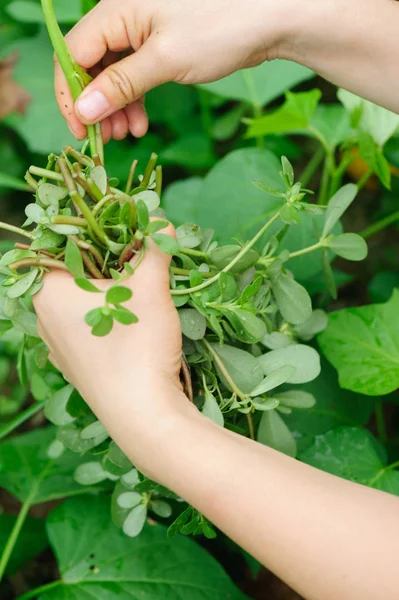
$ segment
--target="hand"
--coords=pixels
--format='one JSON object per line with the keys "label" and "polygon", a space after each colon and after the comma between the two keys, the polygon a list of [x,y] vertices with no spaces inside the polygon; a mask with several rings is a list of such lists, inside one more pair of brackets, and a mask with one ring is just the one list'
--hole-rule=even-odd
{"label": "hand", "polygon": [[[105,142],[111,137],[122,140],[129,131],[138,138],[147,132],[148,122],[144,106],[144,94],[152,88],[169,81],[187,84],[202,83],[217,80],[239,69],[256,65],[276,57],[290,11],[287,0],[150,0],[141,0],[103,0],[74,27],[66,38],[72,55],[79,65],[91,72],[95,79],[82,94],[76,103],[75,110],[71,110],[72,100],[59,64],[56,68],[56,94],[60,109],[76,138],[83,139],[86,135],[84,125],[102,121]],[[121,52],[126,56],[120,60]]]}
{"label": "hand", "polygon": [[[127,305],[139,318],[139,322],[129,326],[115,324],[111,333],[103,339],[93,336],[89,327],[84,321],[85,314],[91,309],[102,305],[103,295],[86,292],[77,287],[71,275],[62,271],[54,271],[46,275],[43,288],[34,298],[34,304],[38,317],[38,331],[49,348],[51,359],[72,385],[77,389],[112,436],[117,440],[135,440],[130,456],[141,465],[141,453],[147,452],[151,438],[159,436],[159,427],[164,426],[178,413],[194,408],[182,392],[179,377],[181,363],[182,339],[179,318],[169,292],[169,268],[170,258],[153,244],[134,274],[123,283],[132,289],[133,297]],[[96,286],[105,290],[111,285],[110,281],[100,280],[95,282]],[[174,229],[170,226],[164,232],[171,235]]]}

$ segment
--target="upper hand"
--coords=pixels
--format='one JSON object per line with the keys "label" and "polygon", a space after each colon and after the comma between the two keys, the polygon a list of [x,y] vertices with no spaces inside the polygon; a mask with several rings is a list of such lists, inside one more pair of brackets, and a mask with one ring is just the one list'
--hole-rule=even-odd
{"label": "upper hand", "polygon": [[[84,125],[102,121],[105,142],[111,137],[122,139],[129,131],[138,138],[147,132],[148,122],[144,106],[144,94],[152,88],[169,81],[191,84],[217,80],[241,68],[253,66],[276,56],[289,11],[281,0],[172,0],[123,0],[125,1],[103,0],[78,23],[66,37],[72,56],[78,64],[90,72],[95,78],[82,94],[74,106],[66,81],[58,64],[56,64],[56,95],[60,109],[76,138],[83,139],[86,134]],[[126,55],[120,59],[122,51]]]}

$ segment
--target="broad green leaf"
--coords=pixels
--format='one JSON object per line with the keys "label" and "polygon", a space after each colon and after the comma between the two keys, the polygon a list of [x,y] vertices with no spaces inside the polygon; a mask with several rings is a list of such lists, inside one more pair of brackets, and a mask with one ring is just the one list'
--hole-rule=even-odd
{"label": "broad green leaf", "polygon": [[150,222],[149,219],[149,214],[148,209],[146,203],[142,200],[139,199],[136,203],[137,216],[138,226],[141,231],[146,231],[147,228]]}
{"label": "broad green leaf", "polygon": [[67,410],[68,402],[73,392],[73,387],[69,384],[54,393],[47,401],[44,410],[46,418],[55,425],[60,426],[66,425],[74,421],[75,417],[71,416]]}
{"label": "broad green leaf", "polygon": [[39,269],[35,267],[36,268],[32,268],[29,272],[19,278],[16,283],[11,286],[7,288],[7,294],[8,298],[18,298],[26,294],[33,285],[39,273]]}
{"label": "broad green leaf", "polygon": [[[220,270],[221,270],[228,266],[236,256],[242,251],[242,247],[235,245],[229,245],[216,248],[210,252],[210,261]],[[249,249],[230,270],[230,273],[235,274],[245,271],[254,265],[259,260],[259,254],[256,250]]]}
{"label": "broad green leaf", "polygon": [[197,200],[202,186],[203,180],[198,177],[194,177],[174,182],[167,187],[162,197],[162,205],[165,210],[168,217],[176,226],[188,222],[195,222],[198,208]]}
{"label": "broad green leaf", "polygon": [[295,327],[295,332],[297,336],[306,341],[312,339],[316,335],[326,329],[328,322],[328,316],[324,311],[320,309],[315,309],[312,313],[311,317],[303,323]]}
{"label": "broad green leaf", "polygon": [[[23,23],[28,23],[37,24],[44,23],[44,17],[39,3],[26,0],[13,0],[7,7],[7,13],[14,19]],[[74,24],[83,16],[81,9],[81,0],[70,0],[66,3],[62,0],[54,0],[54,9],[59,23]]]}
{"label": "broad green leaf", "polygon": [[30,250],[14,249],[9,251],[0,258],[0,266],[8,266],[13,263],[22,259],[27,258],[34,258],[38,255]]}
{"label": "broad green leaf", "polygon": [[111,442],[107,456],[107,457],[112,463],[121,468],[126,468],[130,466],[130,469],[132,466],[130,461],[127,457],[114,442]]}
{"label": "broad green leaf", "polygon": [[212,145],[212,141],[210,137],[201,131],[186,132],[179,138],[168,145],[160,152],[159,159],[162,164],[167,165],[179,165],[195,172],[196,171],[210,168],[215,163],[215,155]]}
{"label": "broad green leaf", "polygon": [[28,184],[24,181],[18,178],[5,173],[0,173],[0,188],[2,189],[29,192],[30,188]]}
{"label": "broad green leaf", "polygon": [[[53,52],[45,26],[42,27],[37,36],[21,39],[7,48],[8,53],[17,52],[19,59],[13,72],[13,77],[28,93],[32,99],[28,106],[24,116],[15,115],[6,120],[23,138],[31,151],[46,154],[60,150],[69,143],[73,145],[76,141],[69,132],[67,126],[58,109],[54,93],[53,70]],[[52,125],[43,127],[43,123]],[[36,66],[40,64],[40,70]],[[64,6],[66,2],[61,2]]]}
{"label": "broad green leaf", "polygon": [[366,241],[359,235],[352,233],[346,233],[335,238],[330,242],[329,246],[334,253],[348,260],[355,261],[361,261],[365,259],[368,253],[368,249]]}
{"label": "broad green leaf", "polygon": [[138,317],[133,313],[129,310],[123,307],[119,307],[111,310],[111,316],[118,322],[124,325],[130,325],[138,322]]}
{"label": "broad green leaf", "polygon": [[68,269],[72,274],[76,278],[84,278],[84,267],[81,253],[76,243],[72,238],[68,238],[66,246],[65,255],[65,263]]}
{"label": "broad green leaf", "polygon": [[106,480],[108,475],[104,470],[100,462],[96,461],[93,461],[81,464],[76,468],[74,474],[74,478],[77,483],[81,485],[88,486],[94,485]]}
{"label": "broad green leaf", "polygon": [[90,173],[90,177],[94,182],[102,194],[105,195],[107,191],[107,174],[103,166],[97,166],[92,169]]}
{"label": "broad green leaf", "polygon": [[229,311],[226,313],[226,317],[232,325],[239,339],[247,343],[257,343],[265,336],[267,329],[264,322],[249,311],[234,308],[234,310]]}
{"label": "broad green leaf", "polygon": [[46,182],[39,185],[37,192],[37,196],[42,204],[46,206],[53,205],[58,205],[59,201],[66,197],[68,194],[68,189],[54,185]]}
{"label": "broad green leaf", "polygon": [[108,289],[106,296],[106,302],[110,304],[115,304],[113,305],[120,304],[126,302],[132,298],[133,294],[131,289],[124,286],[118,285],[120,286],[114,286]]}
{"label": "broad green leaf", "polygon": [[179,253],[179,244],[176,239],[168,235],[160,233],[156,233],[151,235],[152,239],[163,252],[170,255],[174,255]]}
{"label": "broad green leaf", "polygon": [[103,337],[109,334],[113,327],[113,318],[111,314],[104,314],[104,310],[101,319],[92,329],[92,334],[98,337]]}
{"label": "broad green leaf", "polygon": [[100,323],[102,319],[103,314],[102,312],[102,308],[97,308],[90,310],[85,316],[85,323],[91,327],[94,327]]}
{"label": "broad green leaf", "polygon": [[[13,575],[25,564],[40,554],[48,545],[47,537],[45,531],[45,525],[43,520],[28,517],[24,523],[6,569],[6,575]],[[0,514],[0,553],[4,549],[8,539],[15,524],[17,517],[13,515],[5,514]]]}
{"label": "broad green leaf", "polygon": [[35,313],[31,312],[24,308],[22,308],[14,311],[11,318],[12,323],[15,328],[25,334],[31,337],[39,337],[37,330],[37,317]]}
{"label": "broad green leaf", "polygon": [[33,500],[33,504],[41,503],[82,493],[82,487],[73,481],[73,474],[81,459],[78,455],[66,450],[63,454],[54,460],[50,459],[47,453],[48,448],[55,438],[55,431],[53,427],[48,427],[17,436],[0,444],[0,486],[18,498],[21,502],[25,501],[30,493],[39,485]]}
{"label": "broad green leaf", "polygon": [[297,64],[291,62],[280,60],[275,60],[271,62],[265,62],[260,66],[242,71],[239,71],[223,79],[215,82],[201,85],[199,87],[229,100],[240,100],[254,105],[263,106],[269,103],[277,98],[285,92],[298,84],[314,77],[314,73],[308,69]]}
{"label": "broad green leaf", "polygon": [[295,367],[289,365],[285,365],[279,367],[269,375],[249,394],[253,397],[259,396],[274,389],[279,386],[288,381],[294,376],[296,371]]}
{"label": "broad green leaf", "polygon": [[136,204],[140,201],[144,202],[146,206],[149,213],[153,212],[155,210],[159,207],[160,203],[160,199],[157,193],[153,191],[149,190],[145,190],[135,195],[134,197]]}
{"label": "broad green leaf", "polygon": [[50,230],[46,229],[41,233],[40,237],[36,237],[33,241],[31,245],[31,249],[34,250],[54,248],[58,247],[62,244],[64,240],[64,236],[56,233]]}
{"label": "broad green leaf", "polygon": [[286,100],[283,106],[270,114],[260,117],[251,121],[246,137],[256,137],[264,135],[288,133],[293,132],[301,132],[309,126],[312,117],[321,98],[321,92],[317,89],[313,89],[312,91],[296,93],[287,92],[286,96]]}
{"label": "broad green leaf", "polygon": [[223,427],[224,425],[224,418],[218,403],[215,397],[211,393],[206,393],[204,403],[202,409],[202,414],[209,418],[217,424]]}
{"label": "broad green leaf", "polygon": [[319,132],[327,143],[329,147],[333,150],[340,144],[351,136],[350,120],[347,111],[339,104],[321,104],[317,106],[311,120],[311,126]]}
{"label": "broad green leaf", "polygon": [[316,350],[308,346],[300,344],[291,344],[283,348],[273,350],[257,358],[257,360],[261,367],[265,375],[272,375],[276,370],[288,365],[294,367],[295,371],[288,380],[290,384],[297,384],[309,382],[316,378],[320,372],[320,357]]}
{"label": "broad green leaf", "polygon": [[131,509],[123,524],[122,529],[125,534],[131,538],[137,537],[142,531],[146,521],[147,515],[147,507],[143,504],[139,504]]}
{"label": "broad green leaf", "polygon": [[384,464],[376,450],[376,445],[371,434],[367,430],[350,427],[340,427],[316,438],[314,444],[300,455],[300,460],[334,475],[393,494],[399,495],[399,471],[391,469]]}
{"label": "broad green leaf", "polygon": [[372,172],[376,174],[382,183],[387,189],[391,189],[391,175],[390,166],[381,149],[369,134],[362,133],[359,138],[359,152],[360,156],[369,166]]}
{"label": "broad green leaf", "polygon": [[399,322],[397,317],[399,308],[399,292],[395,290],[391,299],[386,304],[344,309],[330,314],[328,328],[318,336],[319,343],[324,354],[338,371],[340,384],[344,388],[367,395],[373,396],[391,393],[399,387]]}
{"label": "broad green leaf", "polygon": [[103,436],[106,432],[107,433],[105,428],[100,421],[94,421],[94,422],[84,428],[81,432],[81,438],[84,439],[91,439],[95,438],[99,436]]}
{"label": "broad green leaf", "polygon": [[91,281],[85,278],[81,277],[77,278],[75,278],[75,282],[78,287],[85,291],[89,292],[98,293],[102,293],[102,290],[98,289]]}
{"label": "broad green leaf", "polygon": [[172,509],[170,505],[166,502],[162,500],[156,500],[158,499],[151,501],[150,506],[151,510],[158,516],[162,517],[163,518],[169,518],[172,514]]}
{"label": "broad green leaf", "polygon": [[282,204],[282,199],[268,194],[252,185],[253,180],[264,180],[267,176],[267,183],[276,189],[281,188],[281,180],[279,174],[281,167],[280,162],[274,154],[267,150],[256,148],[245,148],[231,152],[216,164],[206,176],[195,201],[196,209],[189,221],[197,223],[204,229],[211,227],[216,231],[218,240],[222,243],[229,243],[232,238],[240,237],[247,240],[263,225]]}
{"label": "broad green leaf", "polygon": [[354,200],[358,192],[358,187],[354,184],[348,184],[339,189],[334,196],[330,199],[326,213],[323,235],[329,234],[333,228]]}
{"label": "broad green leaf", "polygon": [[380,106],[376,105],[353,94],[343,89],[339,89],[337,94],[338,98],[352,117],[355,113],[360,115],[356,128],[363,132],[370,134],[377,144],[381,147],[391,138],[399,126],[399,115],[395,114]]}
{"label": "broad green leaf", "polygon": [[[221,567],[211,555],[190,539],[179,536],[171,540],[166,537],[166,528],[157,524],[145,526],[140,536],[130,539],[109,521],[109,499],[105,496],[87,496],[67,501],[53,511],[48,520],[47,528],[50,541],[56,555],[61,578],[61,585],[46,592],[46,600],[84,600],[93,595],[99,600],[107,600],[113,597],[128,600],[146,595],[147,600],[174,600],[178,597],[194,600],[244,600],[245,596],[232,584]],[[78,545],[76,541],[76,532],[89,531],[88,536],[80,536]],[[182,568],[182,561],[190,556],[190,568]]]}
{"label": "broad green leaf", "polygon": [[44,209],[37,204],[33,203],[29,204],[25,207],[25,213],[28,219],[35,223],[40,223],[43,217],[45,217],[45,213]]}
{"label": "broad green leaf", "polygon": [[[248,352],[228,345],[224,345],[212,344],[212,347],[218,356],[227,372],[238,388],[245,394],[249,394],[254,388],[260,384],[263,379],[263,372],[255,357]],[[217,363],[216,366],[223,381],[227,383]]]}
{"label": "broad green leaf", "polygon": [[282,273],[272,284],[272,290],[278,307],[283,317],[290,323],[297,325],[302,323],[309,319],[312,313],[312,306],[310,297],[306,289],[287,274]]}
{"label": "broad green leaf", "polygon": [[182,331],[185,336],[192,340],[199,340],[203,338],[205,334],[206,328],[206,320],[204,316],[195,309],[189,308],[184,308],[178,311],[178,315],[179,314]]}
{"label": "broad green leaf", "polygon": [[202,230],[196,225],[191,223],[187,223],[182,225],[176,229],[176,234],[177,240],[179,244],[182,248],[197,248],[202,243],[203,239]]}
{"label": "broad green leaf", "polygon": [[278,413],[274,410],[273,410],[263,412],[257,434],[257,441],[274,449],[284,453],[290,456],[295,457],[297,453],[297,449],[295,439],[285,423]]}
{"label": "broad green leaf", "polygon": [[274,398],[279,401],[280,404],[289,408],[296,409],[307,409],[311,408],[316,404],[316,400],[313,395],[308,392],[298,389],[290,390],[274,395]]}

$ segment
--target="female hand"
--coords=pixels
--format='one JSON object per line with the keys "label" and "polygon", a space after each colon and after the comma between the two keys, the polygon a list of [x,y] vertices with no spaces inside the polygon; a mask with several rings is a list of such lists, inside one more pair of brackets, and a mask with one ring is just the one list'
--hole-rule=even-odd
{"label": "female hand", "polygon": [[[80,96],[73,111],[71,97],[60,67],[56,65],[56,94],[60,109],[76,138],[83,139],[86,134],[84,125],[102,121],[104,138],[122,139],[129,131],[138,138],[146,133],[148,125],[143,99],[146,92],[162,83],[170,81],[195,84],[217,80],[241,68],[253,66],[276,57],[279,44],[284,36],[291,0],[199,0],[123,0],[125,1],[103,0],[74,27],[66,38],[72,55],[78,64],[92,73],[96,78]],[[120,59],[122,51],[126,56]]]}
{"label": "female hand", "polygon": [[[89,310],[101,306],[104,300],[102,295],[83,291],[75,284],[72,276],[63,271],[54,271],[45,276],[45,285],[33,299],[38,318],[38,331],[49,348],[51,359],[71,384],[77,389],[115,440],[135,440],[132,459],[140,466],[149,455],[151,442],[161,435],[161,428],[166,428],[180,414],[194,409],[181,390],[179,378],[181,363],[182,344],[179,318],[169,292],[169,268],[170,258],[153,244],[134,274],[123,283],[133,290],[133,297],[126,305],[138,316],[139,322],[129,326],[115,324],[111,333],[103,338],[93,336],[89,326],[84,323],[84,316]],[[95,282],[96,286],[105,290],[111,285],[111,281],[100,280]],[[171,226],[163,231],[170,235],[174,232]]]}

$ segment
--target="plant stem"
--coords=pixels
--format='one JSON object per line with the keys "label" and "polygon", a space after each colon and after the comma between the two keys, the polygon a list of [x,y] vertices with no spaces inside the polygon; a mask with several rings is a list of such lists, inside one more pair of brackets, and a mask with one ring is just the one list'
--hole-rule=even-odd
{"label": "plant stem", "polygon": [[229,272],[240,260],[256,243],[266,231],[280,216],[280,211],[278,211],[258,232],[241,250],[237,255],[225,268],[210,279],[195,287],[177,290],[170,290],[171,295],[184,295],[202,290],[218,280],[222,272]]}
{"label": "plant stem", "polygon": [[[171,270],[173,274],[178,275],[190,277],[190,270],[176,267],[171,267]],[[200,272],[201,275],[205,278],[209,278],[213,276],[213,274],[209,272]]]}
{"label": "plant stem", "polygon": [[36,598],[42,593],[58,587],[64,583],[60,580],[54,582],[52,582],[36,588],[18,597],[17,600],[29,600],[32,598]]}
{"label": "plant stem", "polygon": [[394,223],[399,220],[399,211],[398,211],[390,215],[373,224],[361,232],[360,234],[365,240],[382,230],[388,227]]}
{"label": "plant stem", "polygon": [[209,255],[205,252],[204,252],[189,248],[180,248],[180,253],[185,255],[190,256],[207,259],[209,258]]}
{"label": "plant stem", "polygon": [[330,178],[330,161],[327,155],[324,164],[321,182],[319,195],[318,200],[318,204],[322,206],[326,205],[328,200],[328,194]]}
{"label": "plant stem", "polygon": [[23,412],[19,414],[10,421],[2,426],[0,429],[0,441],[6,437],[21,425],[28,420],[43,408],[45,404],[45,400],[40,402],[36,402],[29,407]]}
{"label": "plant stem", "polygon": [[84,218],[73,216],[56,215],[50,219],[53,224],[61,224],[72,225],[86,228],[88,224],[87,223],[87,222]]}
{"label": "plant stem", "polygon": [[163,172],[162,167],[163,166],[159,165],[156,168],[156,182],[155,191],[158,195],[160,199],[162,194],[163,178]]}
{"label": "plant stem", "polygon": [[158,155],[154,153],[152,153],[148,163],[145,170],[141,184],[142,187],[147,188],[150,182],[152,173],[156,165],[158,159]]}
{"label": "plant stem", "polygon": [[138,159],[134,159],[132,163],[129,172],[128,180],[126,185],[125,192],[127,194],[129,194],[132,188],[134,177],[138,163]]}
{"label": "plant stem", "polygon": [[252,416],[251,413],[247,413],[246,415],[249,429],[250,439],[255,440],[255,433]]}
{"label": "plant stem", "polygon": [[29,167],[29,172],[34,175],[44,178],[52,179],[59,182],[63,183],[64,182],[63,178],[61,174],[54,171],[52,171],[32,165],[32,166]]}
{"label": "plant stem", "polygon": [[359,192],[365,186],[373,174],[373,172],[370,168],[358,182],[357,185]]}
{"label": "plant stem", "polygon": [[22,268],[34,266],[35,267],[41,267],[53,269],[59,269],[68,271],[68,270],[64,262],[55,259],[49,258],[30,258],[22,259],[9,265],[10,270],[16,270]]}
{"label": "plant stem", "polygon": [[291,253],[290,254],[290,259],[298,257],[312,252],[322,248],[324,247],[324,244],[320,241],[313,245],[298,251]]}
{"label": "plant stem", "polygon": [[201,340],[203,344],[211,355],[213,360],[216,364],[230,387],[233,393],[237,396],[242,400],[246,400],[247,396],[239,389],[231,377],[225,366],[223,362],[220,358],[217,353],[208,341],[205,338]]}
{"label": "plant stem", "polygon": [[299,177],[299,181],[301,182],[302,187],[306,187],[319,167],[325,155],[325,152],[323,148],[319,148],[317,152],[311,158]]}
{"label": "plant stem", "polygon": [[383,400],[378,400],[375,407],[375,415],[377,427],[378,435],[382,443],[386,443],[388,441],[388,437],[386,427],[384,413]]}
{"label": "plant stem", "polygon": [[[68,47],[57,22],[53,6],[53,0],[41,0],[42,9],[50,39],[56,55],[66,78],[70,91],[75,102],[84,88],[84,84],[76,69],[75,64],[70,54]],[[87,131],[90,142],[90,146],[92,157],[99,154],[97,147],[97,142],[96,127],[92,125],[87,127]]]}
{"label": "plant stem", "polygon": [[15,546],[24,523],[28,515],[29,510],[33,503],[38,490],[52,463],[52,461],[50,461],[36,480],[33,485],[26,499],[22,505],[17,519],[12,530],[2,553],[0,561],[0,583],[2,579],[6,568]]}
{"label": "plant stem", "polygon": [[30,232],[24,230],[18,227],[2,222],[0,222],[0,229],[6,230],[10,232],[19,234],[20,235],[28,238],[32,241],[34,239],[34,235]]}

